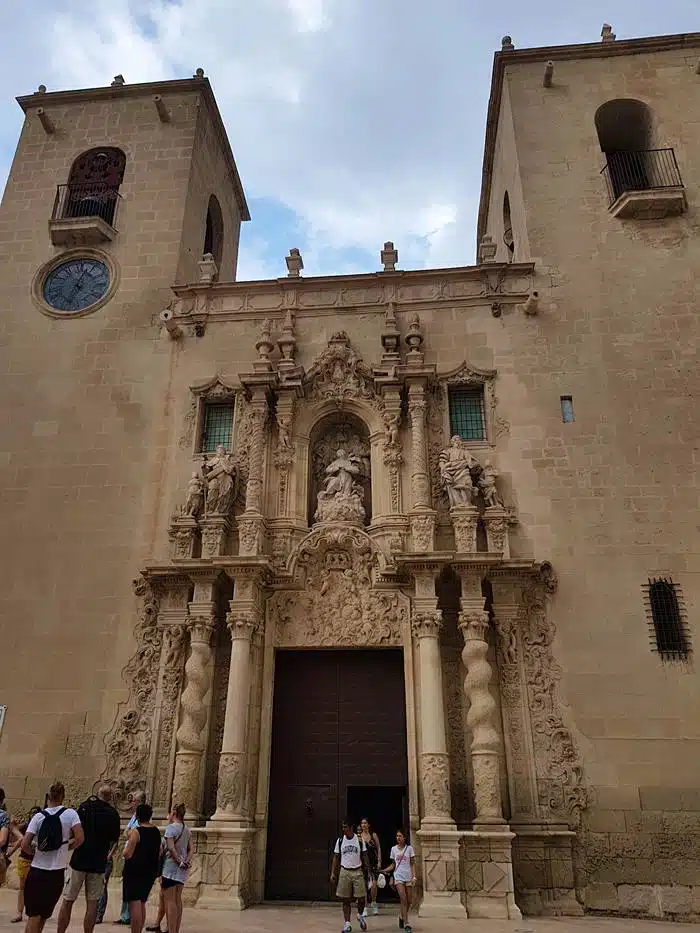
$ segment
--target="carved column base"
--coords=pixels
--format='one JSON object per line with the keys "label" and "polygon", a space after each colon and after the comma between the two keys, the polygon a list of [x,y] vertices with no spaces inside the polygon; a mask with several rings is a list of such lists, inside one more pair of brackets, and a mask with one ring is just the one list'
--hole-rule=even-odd
{"label": "carved column base", "polygon": [[521,920],[522,915],[515,902],[512,857],[512,841],[515,835],[506,828],[500,831],[484,833],[472,830],[461,835],[461,864],[462,888],[466,894],[466,907],[469,918]]}
{"label": "carved column base", "polygon": [[237,752],[222,752],[219,759],[217,801],[217,809],[210,822],[234,822],[238,823],[244,820],[241,811],[244,800],[245,776],[245,755]]}
{"label": "carved column base", "polygon": [[239,545],[239,552],[240,556],[255,556],[262,553],[264,549],[265,529],[265,522],[263,516],[258,513],[244,513],[238,519]]}
{"label": "carved column base", "polygon": [[418,913],[420,917],[454,919],[464,919],[466,915],[460,888],[460,839],[463,834],[455,830],[447,830],[429,831],[422,829],[417,832],[420,843],[421,882],[423,890],[423,896]]}
{"label": "carved column base", "polygon": [[434,551],[435,543],[436,513],[432,510],[411,512],[410,519],[410,524],[413,552],[420,553]]}
{"label": "carved column base", "polygon": [[449,754],[435,753],[422,753],[420,757],[420,772],[424,806],[421,828],[444,825],[455,827],[451,815],[451,805],[449,779]]}
{"label": "carved column base", "polygon": [[256,830],[248,828],[208,827],[193,829],[193,852],[192,867],[183,892],[183,902],[187,905],[216,910],[241,911],[252,904],[252,886],[253,846]]}
{"label": "carved column base", "polygon": [[474,505],[463,505],[450,508],[450,516],[453,527],[455,540],[455,548],[458,553],[476,553],[476,548],[477,525],[479,513]]}
{"label": "carved column base", "polygon": [[476,817],[473,826],[475,830],[486,829],[491,826],[502,826],[506,824],[502,815],[501,792],[501,761],[498,751],[474,749],[473,745],[470,751],[473,774]]}
{"label": "carved column base", "polygon": [[186,819],[199,819],[200,797],[200,773],[202,757],[201,752],[181,750],[176,753],[173,783],[172,800],[173,805],[184,803],[186,807]]}
{"label": "carved column base", "polygon": [[173,560],[192,559],[198,531],[198,523],[194,517],[184,515],[172,519],[168,534],[171,545],[171,556]]}
{"label": "carved column base", "polygon": [[200,522],[202,533],[202,558],[214,558],[224,554],[227,539],[231,525],[230,521],[226,517],[213,515],[202,518]]}
{"label": "carved column base", "polygon": [[509,549],[508,528],[508,514],[504,508],[500,506],[493,506],[484,510],[484,521],[486,528],[488,547],[488,553],[501,554],[505,560],[510,557]]}

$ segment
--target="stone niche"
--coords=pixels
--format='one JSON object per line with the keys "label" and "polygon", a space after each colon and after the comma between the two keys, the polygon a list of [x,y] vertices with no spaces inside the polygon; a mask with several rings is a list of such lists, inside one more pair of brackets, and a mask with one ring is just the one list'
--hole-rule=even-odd
{"label": "stone niche", "polygon": [[[310,526],[318,522],[348,522],[367,526],[371,522],[372,510],[369,431],[365,423],[354,414],[340,411],[326,416],[315,425],[310,438],[308,520]],[[347,479],[348,490],[342,492],[343,476]],[[352,479],[344,467],[352,469]]]}

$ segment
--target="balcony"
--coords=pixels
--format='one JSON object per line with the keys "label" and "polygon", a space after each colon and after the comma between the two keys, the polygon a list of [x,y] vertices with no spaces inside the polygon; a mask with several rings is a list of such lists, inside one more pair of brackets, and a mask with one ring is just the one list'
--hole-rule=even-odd
{"label": "balcony", "polygon": [[117,233],[115,221],[121,199],[117,188],[106,183],[58,185],[49,226],[52,245],[65,247],[76,246],[95,246],[112,241]]}
{"label": "balcony", "polygon": [[687,202],[683,185],[673,148],[608,152],[608,160],[601,173],[605,178],[610,202],[609,209],[613,216],[622,218],[655,219],[681,214],[687,209]]}

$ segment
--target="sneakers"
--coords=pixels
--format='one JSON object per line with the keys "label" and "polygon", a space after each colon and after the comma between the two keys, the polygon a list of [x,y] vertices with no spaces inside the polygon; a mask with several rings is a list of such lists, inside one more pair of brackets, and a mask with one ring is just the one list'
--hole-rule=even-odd
{"label": "sneakers", "polygon": [[351,922],[345,922],[343,929],[343,933],[352,933],[352,927],[350,923]]}
{"label": "sneakers", "polygon": [[379,913],[379,909],[377,903],[373,903],[371,909],[372,915],[377,917]]}
{"label": "sneakers", "polygon": [[405,933],[412,933],[412,927],[409,925],[411,924],[405,924]]}
{"label": "sneakers", "polygon": [[367,930],[367,923],[364,914],[359,914],[358,917],[360,928],[363,932]]}

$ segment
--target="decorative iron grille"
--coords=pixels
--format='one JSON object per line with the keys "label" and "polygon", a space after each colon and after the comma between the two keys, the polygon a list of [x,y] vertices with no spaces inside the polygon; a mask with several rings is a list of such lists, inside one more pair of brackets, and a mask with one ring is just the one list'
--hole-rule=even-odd
{"label": "decorative iron grille", "polygon": [[51,219],[60,220],[77,218],[98,217],[114,228],[118,202],[122,199],[116,187],[100,183],[90,184],[67,184],[58,186]]}
{"label": "decorative iron grille", "polygon": [[673,148],[666,149],[608,152],[606,164],[601,171],[605,179],[611,206],[624,192],[649,190],[683,186],[680,173]]}
{"label": "decorative iron grille", "polygon": [[451,435],[458,435],[464,440],[486,440],[485,425],[484,396],[482,388],[463,387],[450,387],[449,392],[449,405],[450,431]]}
{"label": "decorative iron grille", "polygon": [[649,625],[652,650],[658,652],[664,660],[687,660],[691,652],[690,641],[685,618],[685,605],[678,586],[671,580],[662,578],[658,579],[650,579],[645,588],[645,601]]}
{"label": "decorative iron grille", "polygon": [[205,403],[201,447],[201,452],[210,453],[215,451],[218,445],[223,445],[228,451],[231,443],[234,412],[234,405],[230,403]]}

